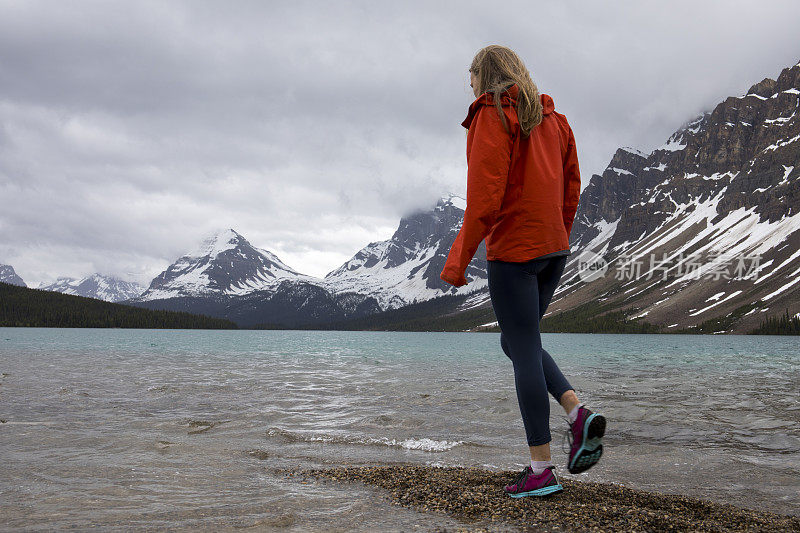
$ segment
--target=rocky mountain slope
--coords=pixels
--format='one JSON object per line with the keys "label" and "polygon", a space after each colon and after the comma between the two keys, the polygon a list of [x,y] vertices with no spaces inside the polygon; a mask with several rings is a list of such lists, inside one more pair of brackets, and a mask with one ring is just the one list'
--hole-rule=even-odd
{"label": "rocky mountain slope", "polygon": [[18,286],[27,287],[27,286],[21,277],[15,272],[14,268],[10,265],[0,264],[0,282]]}
{"label": "rocky mountain slope", "polygon": [[375,298],[382,310],[392,309],[448,294],[465,294],[485,289],[487,284],[485,245],[482,243],[465,274],[470,281],[468,285],[456,288],[442,281],[439,276],[445,263],[451,245],[460,229],[465,207],[465,199],[452,195],[439,200],[432,210],[412,214],[402,218],[396,231],[389,240],[371,243],[358,252],[353,258],[325,276],[323,285],[333,293],[351,292]]}
{"label": "rocky mountain slope", "polygon": [[[800,64],[783,70],[776,80],[766,79],[752,86],[744,96],[726,98],[711,111],[696,117],[673,134],[664,145],[648,154],[627,148],[619,149],[602,175],[594,175],[582,194],[571,239],[573,253],[551,309],[553,314],[595,301],[607,311],[622,311],[627,318],[645,320],[669,330],[698,329],[719,332],[747,332],[769,315],[800,311],[800,118]],[[589,280],[588,264],[606,268],[605,274]]]}
{"label": "rocky mountain slope", "polygon": [[144,291],[144,287],[136,283],[126,281],[110,276],[99,274],[94,274],[80,279],[65,277],[58,278],[56,282],[49,284],[40,284],[39,289],[98,299],[110,302],[118,302],[138,296]]}

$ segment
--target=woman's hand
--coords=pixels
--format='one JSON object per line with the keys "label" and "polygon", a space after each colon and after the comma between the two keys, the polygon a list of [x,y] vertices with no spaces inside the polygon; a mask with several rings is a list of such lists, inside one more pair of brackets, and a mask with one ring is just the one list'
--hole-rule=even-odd
{"label": "woman's hand", "polygon": [[440,278],[444,281],[456,287],[459,287],[467,284],[467,280],[463,274],[457,278],[450,273],[446,270],[443,270],[440,275]]}

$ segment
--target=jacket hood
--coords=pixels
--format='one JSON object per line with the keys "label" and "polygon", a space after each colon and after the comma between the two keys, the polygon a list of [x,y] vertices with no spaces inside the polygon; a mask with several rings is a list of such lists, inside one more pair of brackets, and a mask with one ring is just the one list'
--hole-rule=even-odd
{"label": "jacket hood", "polygon": [[[494,100],[492,94],[487,92],[482,94],[470,105],[466,119],[462,122],[462,126],[468,129],[479,107],[483,105],[494,105]],[[516,83],[514,84],[501,94],[501,106],[516,106],[519,89]],[[548,94],[540,93],[540,101],[543,107],[543,115],[551,114],[555,108],[553,99]]]}

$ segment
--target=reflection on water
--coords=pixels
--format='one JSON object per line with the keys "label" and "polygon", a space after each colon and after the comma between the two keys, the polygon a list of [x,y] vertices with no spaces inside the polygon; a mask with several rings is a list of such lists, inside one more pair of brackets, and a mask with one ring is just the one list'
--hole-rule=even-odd
{"label": "reflection on water", "polygon": [[[323,523],[330,529],[385,527],[388,515],[395,530],[458,524],[444,517],[429,518],[388,504],[377,488],[300,483],[277,472],[280,467],[406,461],[434,465],[464,465],[515,470],[525,462],[527,452],[514,389],[511,363],[501,351],[497,334],[253,331],[176,331],[1,329],[0,334],[0,487],[6,526],[36,528],[105,526],[176,527],[277,527],[301,530]],[[545,334],[543,341],[588,406],[604,412],[609,421],[604,459],[588,473],[567,477],[625,483],[638,488],[689,494],[751,507],[798,514],[800,506],[800,355],[798,338],[769,337]],[[560,441],[567,426],[558,405],[551,403],[552,452],[558,466],[566,462]]]}

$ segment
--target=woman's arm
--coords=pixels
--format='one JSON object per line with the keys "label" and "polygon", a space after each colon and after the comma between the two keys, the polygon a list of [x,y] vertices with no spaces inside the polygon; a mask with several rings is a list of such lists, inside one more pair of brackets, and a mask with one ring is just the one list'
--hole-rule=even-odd
{"label": "woman's arm", "polygon": [[489,233],[494,225],[504,197],[507,183],[513,145],[513,137],[504,129],[498,114],[493,106],[481,106],[470,126],[472,137],[468,147],[467,204],[461,228],[451,248],[440,278],[456,287],[466,285],[465,271],[480,244]]}

